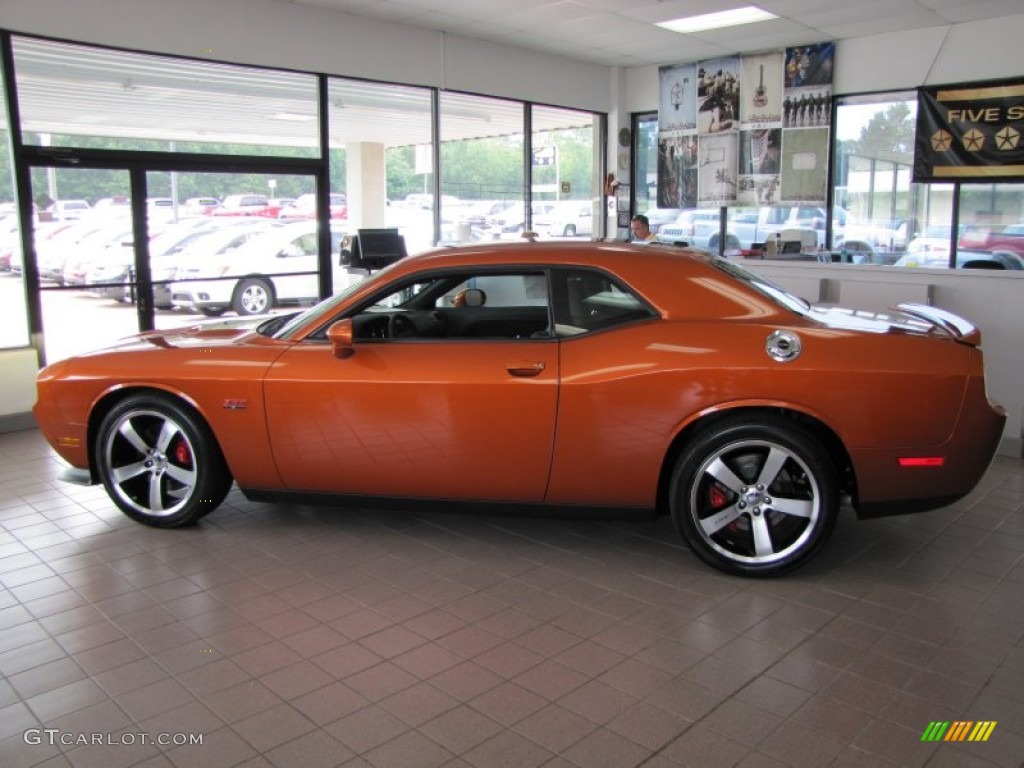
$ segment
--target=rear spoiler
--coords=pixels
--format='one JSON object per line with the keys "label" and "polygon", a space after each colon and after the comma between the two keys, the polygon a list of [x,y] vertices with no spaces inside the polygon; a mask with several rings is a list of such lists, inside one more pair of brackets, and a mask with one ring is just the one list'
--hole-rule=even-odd
{"label": "rear spoiler", "polygon": [[981,332],[976,326],[960,316],[932,306],[915,303],[902,303],[897,306],[897,309],[914,318],[928,323],[942,332],[959,342],[973,346],[980,346],[981,340]]}

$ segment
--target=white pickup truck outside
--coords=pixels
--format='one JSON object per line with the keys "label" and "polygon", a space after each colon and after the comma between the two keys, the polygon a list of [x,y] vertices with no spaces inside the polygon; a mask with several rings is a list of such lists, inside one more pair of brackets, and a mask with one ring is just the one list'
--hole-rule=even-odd
{"label": "white pickup truck outside", "polygon": [[[764,243],[784,230],[814,231],[817,247],[825,246],[826,209],[822,207],[810,206],[788,206],[782,205],[757,208],[733,208],[728,211],[726,249],[749,249],[753,243]],[[682,212],[676,221],[662,226],[657,235],[658,241],[667,243],[686,242],[690,245],[718,252],[720,239],[719,208],[686,210]],[[840,247],[848,220],[847,212],[837,206],[834,210],[833,226],[834,230],[833,247]]]}

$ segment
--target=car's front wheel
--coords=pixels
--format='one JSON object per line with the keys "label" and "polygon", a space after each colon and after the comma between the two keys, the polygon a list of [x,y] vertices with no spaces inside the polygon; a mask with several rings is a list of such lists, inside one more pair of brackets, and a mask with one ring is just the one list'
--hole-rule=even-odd
{"label": "car's front wheel", "polygon": [[697,435],[678,460],[672,478],[670,496],[671,514],[681,534],[693,551],[706,562],[726,572],[747,575],[777,575],[798,566],[816,554],[830,535],[839,509],[839,491],[836,471],[820,442],[804,428],[777,418],[765,417],[753,422],[741,417],[725,420]]}
{"label": "car's front wheel", "polygon": [[563,233],[563,236],[568,237],[575,237],[577,232],[576,227],[571,224],[565,226]]}
{"label": "car's front wheel", "polygon": [[209,427],[194,413],[168,396],[157,394],[137,394],[127,398],[109,411],[100,424],[94,448],[94,461],[100,477],[111,499],[129,518],[156,527],[175,527],[192,523],[218,507],[230,489],[232,478],[219,447]]}
{"label": "car's front wheel", "polygon": [[232,306],[238,315],[256,315],[266,313],[273,305],[273,295],[271,287],[264,279],[250,278],[241,281],[235,291]]}

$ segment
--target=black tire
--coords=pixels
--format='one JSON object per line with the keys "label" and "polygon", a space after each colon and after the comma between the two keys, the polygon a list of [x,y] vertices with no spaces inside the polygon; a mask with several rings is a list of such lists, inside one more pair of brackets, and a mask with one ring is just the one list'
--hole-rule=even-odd
{"label": "black tire", "polygon": [[801,426],[768,416],[755,422],[739,417],[725,420],[698,434],[678,459],[671,481],[670,500],[671,515],[684,540],[700,558],[724,572],[750,576],[774,576],[790,570],[812,558],[826,542],[835,524],[840,502],[837,473],[820,442]]}
{"label": "black tire", "polygon": [[228,307],[199,307],[198,311],[205,316],[210,317],[219,317],[226,313]]}
{"label": "black tire", "polygon": [[272,289],[266,280],[255,278],[248,278],[240,281],[234,292],[232,303],[232,307],[238,315],[247,316],[263,314],[273,308],[274,298]]}
{"label": "black tire", "polygon": [[563,233],[563,236],[568,237],[575,237],[577,232],[575,225],[570,224],[565,226]]}
{"label": "black tire", "polygon": [[94,462],[104,486],[114,503],[131,519],[155,527],[176,527],[190,524],[212,511],[223,501],[232,484],[232,477],[215,438],[207,425],[191,411],[168,396],[157,394],[138,394],[127,398],[112,409],[101,421],[94,447]]}

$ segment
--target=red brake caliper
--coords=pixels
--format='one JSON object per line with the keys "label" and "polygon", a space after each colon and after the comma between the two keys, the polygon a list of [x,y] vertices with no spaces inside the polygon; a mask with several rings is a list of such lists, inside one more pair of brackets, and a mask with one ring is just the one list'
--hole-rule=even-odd
{"label": "red brake caliper", "polygon": [[728,497],[725,491],[722,490],[721,487],[716,484],[711,486],[709,489],[709,503],[713,509],[718,509],[724,506],[728,503]]}
{"label": "red brake caliper", "polygon": [[175,458],[180,465],[185,466],[189,466],[191,463],[191,453],[187,442],[183,440],[180,440],[177,445],[174,452]]}
{"label": "red brake caliper", "polygon": [[[729,494],[717,484],[710,487],[708,493],[708,499],[712,509],[717,510],[726,506],[729,502]],[[726,527],[729,531],[735,532],[739,530],[739,517],[728,524]]]}

